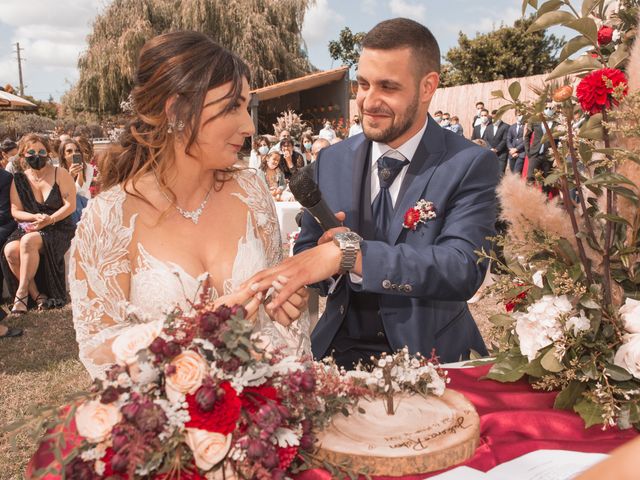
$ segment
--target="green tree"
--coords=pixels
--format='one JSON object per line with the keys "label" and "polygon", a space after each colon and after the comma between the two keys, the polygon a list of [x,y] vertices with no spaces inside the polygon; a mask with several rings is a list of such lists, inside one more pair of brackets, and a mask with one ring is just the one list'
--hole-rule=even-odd
{"label": "green tree", "polygon": [[88,110],[104,114],[120,112],[120,103],[126,100],[132,87],[134,71],[139,50],[146,41],[156,35],[174,30],[192,30],[204,32],[246,60],[252,71],[252,87],[260,87],[306,74],[313,69],[302,47],[301,29],[305,12],[312,0],[116,0],[94,21],[92,33],[88,36],[88,49],[78,60],[80,79],[63,98],[63,104],[74,110]]}
{"label": "green tree", "polygon": [[340,31],[338,40],[333,40],[329,42],[329,53],[332,59],[342,61],[342,64],[351,67],[358,63],[361,50],[361,44],[366,32],[359,32],[354,34],[347,26]]}
{"label": "green tree", "polygon": [[534,75],[549,72],[558,64],[558,54],[565,42],[563,38],[559,38],[552,34],[548,35],[544,30],[527,33],[527,29],[533,22],[533,17],[517,20],[513,26],[504,26],[485,34],[478,34],[472,40],[465,33],[459,32],[458,46],[452,48],[446,53],[441,78],[441,86],[449,86],[467,84]]}

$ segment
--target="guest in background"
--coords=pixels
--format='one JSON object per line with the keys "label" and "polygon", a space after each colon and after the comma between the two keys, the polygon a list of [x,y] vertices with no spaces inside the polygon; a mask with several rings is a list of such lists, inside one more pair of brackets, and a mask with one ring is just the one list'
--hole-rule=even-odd
{"label": "guest in background", "polygon": [[[527,179],[527,183],[534,184],[537,171],[544,177],[548,175],[553,165],[553,159],[549,140],[544,141],[546,130],[541,122],[536,122],[527,126],[524,136],[525,152],[526,150],[528,158]],[[544,113],[545,117],[545,122],[552,132],[558,124],[554,120],[556,112],[554,104],[550,102],[545,105]],[[552,190],[548,187],[542,187],[546,193]]]}
{"label": "guest in background", "polygon": [[487,129],[487,134],[485,139],[489,145],[491,150],[495,153],[498,158],[498,169],[499,177],[503,176],[506,169],[507,161],[508,157],[507,138],[508,131],[510,126],[496,117],[497,109],[492,112],[492,117],[497,119],[495,119]]}
{"label": "guest in background", "polygon": [[0,147],[0,164],[3,169],[9,164],[10,158],[16,156],[18,152],[18,147],[17,143],[10,139],[6,137],[3,141]]}
{"label": "guest in background", "polygon": [[260,171],[267,184],[269,190],[275,201],[280,201],[282,193],[285,189],[287,185],[284,173],[280,166],[281,160],[281,155],[277,152],[270,152],[262,160]]}
{"label": "guest in background", "polygon": [[473,129],[471,140],[482,139],[486,141],[487,129],[490,124],[489,111],[486,109],[482,109],[480,116],[480,123],[476,126]]}
{"label": "guest in background", "polygon": [[451,116],[451,122],[448,128],[451,131],[459,135],[464,136],[463,129],[462,125],[459,122],[459,117],[454,115],[455,116]]}
{"label": "guest in background", "polygon": [[[475,127],[481,125],[482,121],[481,116],[482,118],[482,111],[486,109],[485,108],[484,104],[482,101],[478,101],[475,106],[476,108],[476,112],[473,118],[471,129],[473,131]],[[487,112],[487,117],[488,115],[488,110]]]}
{"label": "guest in background", "polygon": [[325,139],[321,138],[319,138],[313,143],[312,150],[312,161],[316,160],[318,156],[318,153],[323,149],[329,146],[330,146],[330,142]]}
{"label": "guest in background", "polygon": [[305,166],[312,162],[312,151],[311,153],[313,142],[313,137],[311,133],[306,132],[302,134],[300,141],[300,145]]}
{"label": "guest in background", "polygon": [[327,120],[324,125],[324,128],[319,131],[319,137],[327,139],[330,143],[335,137],[336,139],[336,134],[332,127],[332,126],[331,122]]}
{"label": "guest in background", "polygon": [[304,159],[301,153],[294,151],[294,146],[291,138],[284,138],[280,143],[280,145],[282,156],[280,163],[280,167],[284,173],[287,180],[301,168],[305,167]]}
{"label": "guest in background", "polygon": [[4,247],[4,255],[2,265],[10,294],[15,297],[12,312],[17,315],[27,311],[29,295],[39,307],[60,306],[67,302],[64,256],[74,235],[75,228],[69,216],[75,211],[75,187],[73,179],[67,171],[53,166],[49,157],[50,149],[48,141],[43,137],[33,134],[29,134],[21,139],[19,155],[25,162],[24,171],[15,173],[10,193],[12,217],[18,222],[18,227],[10,235]]}
{"label": "guest in background", "polygon": [[509,169],[512,173],[521,174],[523,169],[525,155],[524,134],[524,117],[521,111],[516,111],[516,123],[510,126],[507,135],[508,161]]}
{"label": "guest in background", "polygon": [[60,143],[58,152],[59,166],[69,172],[74,180],[76,189],[76,206],[71,218],[75,226],[80,220],[83,209],[87,206],[88,202],[91,198],[90,187],[93,180],[95,171],[94,166],[86,162],[86,149],[82,150],[80,143],[74,139],[70,139]]}
{"label": "guest in background", "polygon": [[271,145],[269,141],[266,136],[260,136],[256,138],[254,147],[251,152],[250,156],[249,167],[257,170],[260,169],[264,159],[265,159],[271,148]]}
{"label": "guest in background", "polygon": [[348,137],[349,137],[362,133],[363,130],[360,122],[360,118],[358,114],[355,114],[353,118],[353,123],[350,128],[349,131]]}
{"label": "guest in background", "polygon": [[[13,179],[13,175],[6,171],[7,170],[0,169],[0,245],[4,245],[7,239],[16,228],[16,223],[11,213],[10,192]],[[2,273],[2,269],[0,269],[0,297],[2,297],[2,291],[4,280],[4,276]]]}
{"label": "guest in background", "polygon": [[434,120],[438,123],[439,126],[442,122],[443,114],[441,110],[439,110],[435,112],[433,116]]}

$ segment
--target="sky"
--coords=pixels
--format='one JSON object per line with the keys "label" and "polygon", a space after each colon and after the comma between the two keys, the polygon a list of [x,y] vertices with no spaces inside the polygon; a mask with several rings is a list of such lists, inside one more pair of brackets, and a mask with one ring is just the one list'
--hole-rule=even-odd
{"label": "sky", "polygon": [[[90,33],[93,20],[109,4],[109,0],[0,0],[0,85],[11,84],[17,88],[19,84],[15,42],[19,42],[22,50],[25,93],[39,99],[46,100],[51,96],[57,101],[78,78],[77,61],[79,54],[86,49],[86,37]],[[442,55],[457,43],[458,32],[462,31],[472,37],[478,32],[488,32],[502,24],[510,25],[521,15],[521,0],[317,0],[304,17],[303,34],[311,63],[322,70],[340,66],[338,61],[332,61],[328,53],[328,42],[337,38],[341,29],[347,26],[354,32],[367,31],[380,21],[399,16],[411,18],[424,24],[432,31],[439,42]]]}

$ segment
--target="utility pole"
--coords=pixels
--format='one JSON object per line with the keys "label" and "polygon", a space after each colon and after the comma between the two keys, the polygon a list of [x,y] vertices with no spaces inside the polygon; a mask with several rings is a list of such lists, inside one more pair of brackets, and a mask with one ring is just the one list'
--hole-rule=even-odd
{"label": "utility pole", "polygon": [[24,97],[24,87],[22,71],[22,67],[21,50],[24,50],[20,48],[19,42],[17,42],[16,45],[16,49],[18,65],[19,77],[19,87],[20,95]]}

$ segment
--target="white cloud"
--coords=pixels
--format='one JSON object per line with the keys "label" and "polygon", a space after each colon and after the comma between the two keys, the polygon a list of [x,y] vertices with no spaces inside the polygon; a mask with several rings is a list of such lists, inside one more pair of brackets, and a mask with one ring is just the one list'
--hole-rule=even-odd
{"label": "white cloud", "polygon": [[[487,33],[503,26],[512,26],[516,20],[522,17],[521,10],[517,8],[510,7],[496,12],[491,17],[479,15],[474,22],[460,23],[455,23],[446,25],[446,30],[456,34],[461,31],[471,38],[475,37],[476,33]],[[486,13],[487,9],[482,11]]]}
{"label": "white cloud", "polygon": [[365,14],[372,15],[378,13],[377,8],[378,10],[378,0],[362,0],[361,9]]}
{"label": "white cloud", "polygon": [[389,0],[389,8],[392,14],[392,15],[400,17],[410,18],[422,23],[426,23],[426,6],[415,3],[412,3],[406,0]]}
{"label": "white cloud", "polygon": [[302,35],[307,44],[319,42],[323,42],[327,43],[330,38],[331,33],[336,27],[344,25],[345,20],[344,16],[333,10],[329,7],[328,0],[317,0],[306,12],[302,31]]}

